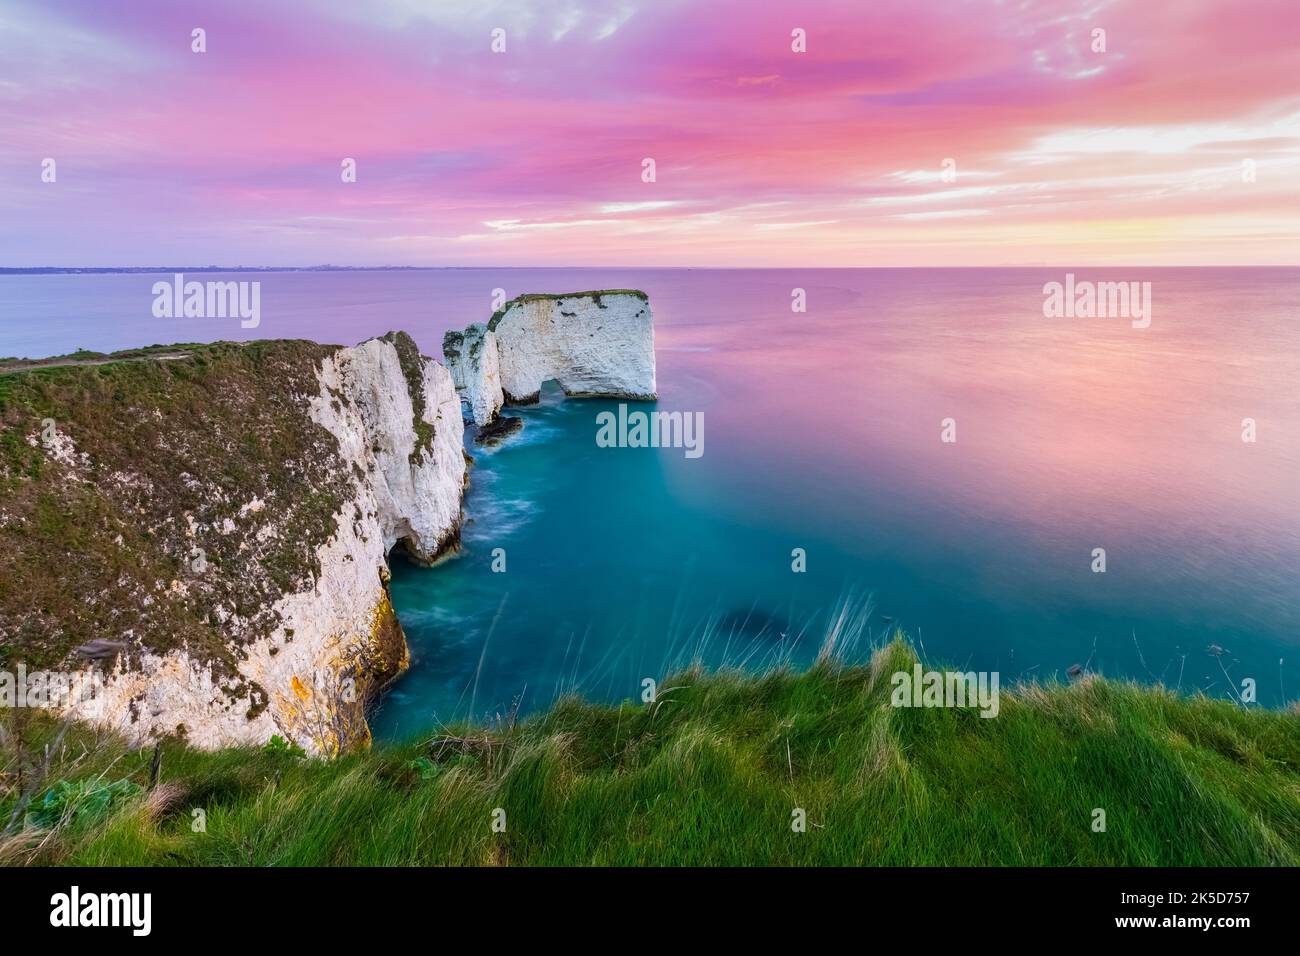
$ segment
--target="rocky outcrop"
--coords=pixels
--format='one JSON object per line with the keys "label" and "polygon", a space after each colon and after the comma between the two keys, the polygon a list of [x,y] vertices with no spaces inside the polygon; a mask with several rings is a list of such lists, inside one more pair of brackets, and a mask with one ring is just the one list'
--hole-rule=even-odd
{"label": "rocky outcrop", "polygon": [[444,336],[443,353],[454,382],[468,411],[467,420],[479,425],[484,425],[492,421],[504,403],[499,364],[499,349],[496,335],[483,324],[472,324],[462,332],[450,331]]}
{"label": "rocky outcrop", "polygon": [[444,341],[444,355],[467,407],[467,420],[481,426],[491,422],[503,405],[536,403],[543,383],[554,380],[571,396],[600,396],[652,401],[656,396],[653,314],[646,293],[633,290],[607,290],[557,295],[526,294],[509,301],[486,325],[472,325],[463,333],[449,332]]}
{"label": "rocky outcrop", "polygon": [[[420,563],[430,563],[458,547],[466,464],[459,399],[449,371],[421,355],[410,337],[398,332],[348,349],[287,341],[182,348],[183,357],[47,371],[38,383],[27,372],[5,377],[4,440],[21,435],[20,449],[0,464],[0,571],[23,590],[7,592],[0,607],[1,662],[64,670],[95,668],[102,681],[96,695],[67,703],[72,714],[144,741],[175,733],[202,747],[261,743],[278,734],[310,752],[331,755],[369,740],[364,707],[380,688],[408,666],[407,648],[387,590],[389,553],[396,545]],[[87,639],[108,637],[115,643],[109,659],[85,664]]]}
{"label": "rocky outcrop", "polygon": [[[359,483],[374,496],[379,526],[386,549],[398,542],[417,563],[431,564],[459,542],[464,473],[463,428],[458,427],[459,400],[448,369],[420,355],[409,335],[391,334],[336,353],[321,369],[321,394],[313,400],[312,417],[338,438],[344,466],[369,473],[372,479]],[[340,392],[351,402],[335,403],[334,398]]]}
{"label": "rocky outcrop", "polygon": [[480,427],[474,437],[474,443],[490,447],[500,444],[511,435],[523,428],[523,421],[520,417],[503,415],[498,414],[487,424]]}
{"label": "rocky outcrop", "polygon": [[486,324],[448,335],[443,345],[450,370],[421,355],[411,337],[396,332],[349,349],[296,340],[161,346],[83,360],[79,356],[6,366],[0,381],[0,671],[38,670],[98,679],[97,693],[61,702],[61,710],[143,742],[174,734],[202,747],[263,744],[277,734],[313,753],[332,755],[368,741],[366,703],[409,664],[406,643],[388,594],[389,554],[397,547],[418,564],[431,564],[458,547],[466,474],[461,399],[484,442],[498,441],[521,425],[498,414],[504,404],[535,402],[544,383],[553,379],[570,395],[654,399],[656,386],[652,315],[644,292],[611,290],[567,295],[525,295],[511,301]]}

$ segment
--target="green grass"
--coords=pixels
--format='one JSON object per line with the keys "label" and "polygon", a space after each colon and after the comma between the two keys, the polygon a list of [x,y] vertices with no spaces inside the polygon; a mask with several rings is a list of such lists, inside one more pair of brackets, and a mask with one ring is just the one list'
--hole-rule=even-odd
{"label": "green grass", "polygon": [[648,302],[648,296],[644,291],[633,289],[604,289],[561,294],[551,293],[529,293],[517,296],[508,301],[490,317],[487,325],[488,331],[495,331],[505,315],[514,305],[538,301],[556,301],[569,299],[592,298],[600,308],[604,308],[602,301],[604,296],[628,295],[640,298]]}
{"label": "green grass", "polygon": [[158,344],[106,353],[82,348],[70,353],[35,359],[15,357],[0,357],[0,366],[6,370],[33,369],[48,366],[82,362],[99,362],[122,361],[153,357],[160,355],[176,354],[203,349],[200,343],[179,343],[171,345],[162,345]]}
{"label": "green grass", "polygon": [[[0,858],[12,862],[94,865],[524,865],[557,864],[1206,865],[1297,864],[1300,860],[1300,716],[1089,677],[1070,684],[1003,690],[999,716],[986,720],[972,710],[891,708],[889,676],[912,667],[913,649],[897,639],[859,668],[824,662],[803,673],[781,670],[762,675],[688,672],[662,682],[658,702],[597,706],[571,698],[516,726],[455,728],[453,743],[419,741],[322,762],[271,749],[198,752],[178,742],[164,745],[160,782],[153,790],[114,801],[97,817],[74,815],[51,831],[29,827],[0,846]],[[148,783],[150,750],[131,751],[112,737],[77,727],[57,750],[48,780]],[[0,793],[1,826],[17,798],[13,729],[6,736],[7,791]],[[55,728],[39,721],[24,749],[34,755]],[[792,830],[793,809],[806,810],[807,832]],[[1092,829],[1096,807],[1106,811],[1106,832]],[[195,809],[206,814],[206,832],[192,832]],[[496,808],[505,810],[505,832],[491,829]]]}

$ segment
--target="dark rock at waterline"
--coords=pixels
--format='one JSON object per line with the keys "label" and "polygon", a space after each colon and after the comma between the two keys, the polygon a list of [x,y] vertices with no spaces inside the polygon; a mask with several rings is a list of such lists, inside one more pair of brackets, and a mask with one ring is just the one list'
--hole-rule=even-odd
{"label": "dark rock at waterline", "polygon": [[498,416],[491,422],[479,428],[474,440],[476,444],[491,446],[497,445],[507,437],[523,428],[523,421],[521,417],[505,416]]}

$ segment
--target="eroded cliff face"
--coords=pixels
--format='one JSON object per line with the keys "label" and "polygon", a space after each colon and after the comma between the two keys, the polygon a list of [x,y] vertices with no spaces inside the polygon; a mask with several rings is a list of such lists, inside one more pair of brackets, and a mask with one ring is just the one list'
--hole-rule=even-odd
{"label": "eroded cliff face", "polygon": [[504,405],[536,403],[544,382],[555,379],[570,396],[595,396],[647,400],[656,398],[653,316],[646,294],[635,290],[610,290],[559,295],[524,295],[510,301],[485,325],[472,325],[463,333],[449,333],[444,342],[444,355],[468,408],[467,420],[481,426],[491,422]]}
{"label": "eroded cliff face", "polygon": [[499,362],[499,348],[496,335],[483,324],[472,324],[462,332],[447,332],[443,342],[444,358],[468,411],[467,420],[481,426],[492,421],[504,404]]}
{"label": "eroded cliff face", "polygon": [[388,596],[388,554],[395,545],[427,564],[458,547],[466,466],[460,403],[449,371],[421,355],[410,337],[399,332],[349,348],[271,342],[197,347],[176,361],[126,361],[97,369],[70,369],[6,377],[2,411],[6,444],[21,435],[22,446],[0,466],[0,574],[19,588],[0,596],[0,651],[5,665],[83,670],[87,642],[110,642],[114,652],[97,666],[103,679],[98,695],[68,705],[74,715],[143,741],[175,733],[202,747],[264,743],[277,733],[313,753],[331,755],[369,740],[364,707],[376,692],[409,664],[406,643]]}

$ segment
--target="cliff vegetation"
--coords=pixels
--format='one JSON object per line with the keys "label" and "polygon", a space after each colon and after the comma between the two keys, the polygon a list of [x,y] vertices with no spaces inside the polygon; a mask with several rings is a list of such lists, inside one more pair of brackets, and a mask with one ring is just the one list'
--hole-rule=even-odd
{"label": "cliff vegetation", "polygon": [[77,660],[73,650],[97,638],[121,642],[128,663],[135,647],[162,653],[177,647],[231,675],[238,646],[273,629],[271,604],[285,593],[308,588],[319,570],[316,548],[335,533],[335,518],[351,476],[340,464],[335,437],[310,419],[307,400],[320,392],[316,369],[335,348],[303,341],[261,341],[242,344],[159,346],[107,356],[80,352],[63,365],[38,364],[0,375],[0,665],[22,660],[32,669]]}

